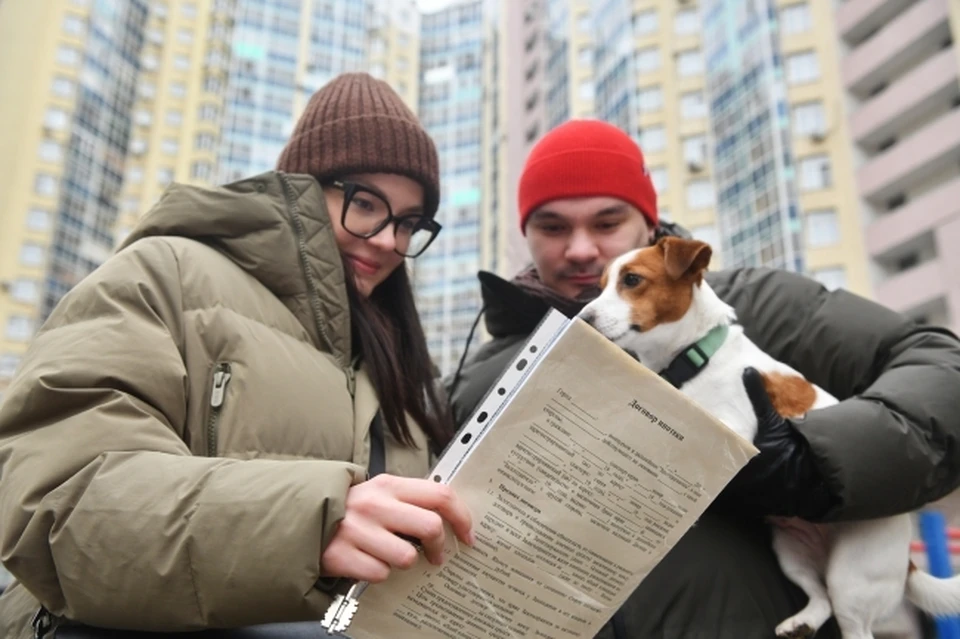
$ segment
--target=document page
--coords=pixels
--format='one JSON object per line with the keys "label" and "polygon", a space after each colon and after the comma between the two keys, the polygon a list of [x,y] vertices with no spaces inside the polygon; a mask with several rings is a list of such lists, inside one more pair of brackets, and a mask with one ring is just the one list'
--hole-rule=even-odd
{"label": "document page", "polygon": [[[547,352],[543,353],[521,386],[466,452],[448,481],[471,509],[478,543],[472,549],[456,542],[449,530],[445,565],[436,567],[423,560],[409,571],[395,571],[387,582],[367,588],[348,633],[354,639],[447,637],[460,639],[539,637],[551,639],[593,637],[633,590],[690,527],[731,478],[757,450],[580,320],[574,320]],[[477,416],[458,436],[470,434]]]}

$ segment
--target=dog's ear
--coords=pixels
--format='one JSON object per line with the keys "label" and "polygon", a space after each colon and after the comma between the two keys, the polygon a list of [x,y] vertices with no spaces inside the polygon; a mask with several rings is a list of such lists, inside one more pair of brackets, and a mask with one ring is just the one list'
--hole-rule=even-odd
{"label": "dog's ear", "polygon": [[687,275],[693,277],[699,282],[712,257],[712,248],[703,241],[673,237],[665,237],[658,242],[664,253],[664,258],[666,273],[672,279],[676,280]]}

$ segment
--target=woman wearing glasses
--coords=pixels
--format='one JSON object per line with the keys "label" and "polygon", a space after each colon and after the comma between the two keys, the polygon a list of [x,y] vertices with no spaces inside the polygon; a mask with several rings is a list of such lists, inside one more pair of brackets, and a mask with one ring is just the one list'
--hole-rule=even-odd
{"label": "woman wearing glasses", "polygon": [[180,631],[321,618],[341,577],[380,582],[394,569],[411,567],[417,559],[416,537],[429,561],[441,562],[445,520],[462,543],[473,543],[470,514],[449,488],[421,479],[454,430],[433,389],[431,365],[403,260],[421,255],[438,235],[439,174],[435,146],[414,115],[387,85],[363,73],[336,78],[312,98],[278,162],[278,170],[219,188],[172,186],[127,238],[118,253],[64,297],[34,340],[0,408],[0,558],[18,581],[0,597],[0,637],[48,637],[52,626],[76,623],[133,630]]}

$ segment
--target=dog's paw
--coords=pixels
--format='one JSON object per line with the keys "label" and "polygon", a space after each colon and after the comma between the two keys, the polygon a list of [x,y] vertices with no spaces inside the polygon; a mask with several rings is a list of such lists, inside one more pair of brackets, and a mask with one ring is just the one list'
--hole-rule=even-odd
{"label": "dog's paw", "polygon": [[807,624],[793,619],[789,619],[776,627],[776,635],[782,639],[807,639],[814,636],[816,630],[812,628]]}

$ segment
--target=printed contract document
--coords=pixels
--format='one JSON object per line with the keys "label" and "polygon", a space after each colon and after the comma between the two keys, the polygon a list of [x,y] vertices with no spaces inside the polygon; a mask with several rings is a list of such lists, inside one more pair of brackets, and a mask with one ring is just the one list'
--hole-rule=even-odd
{"label": "printed contract document", "polygon": [[448,528],[445,564],[435,567],[422,558],[414,569],[394,571],[387,582],[370,586],[359,600],[359,607],[346,634],[355,639],[496,638],[533,637],[561,639],[593,637],[651,570],[680,539],[756,449],[579,319],[569,320],[555,310],[546,318],[437,463],[432,479],[451,485],[471,510],[477,542],[473,549],[458,543]]}

